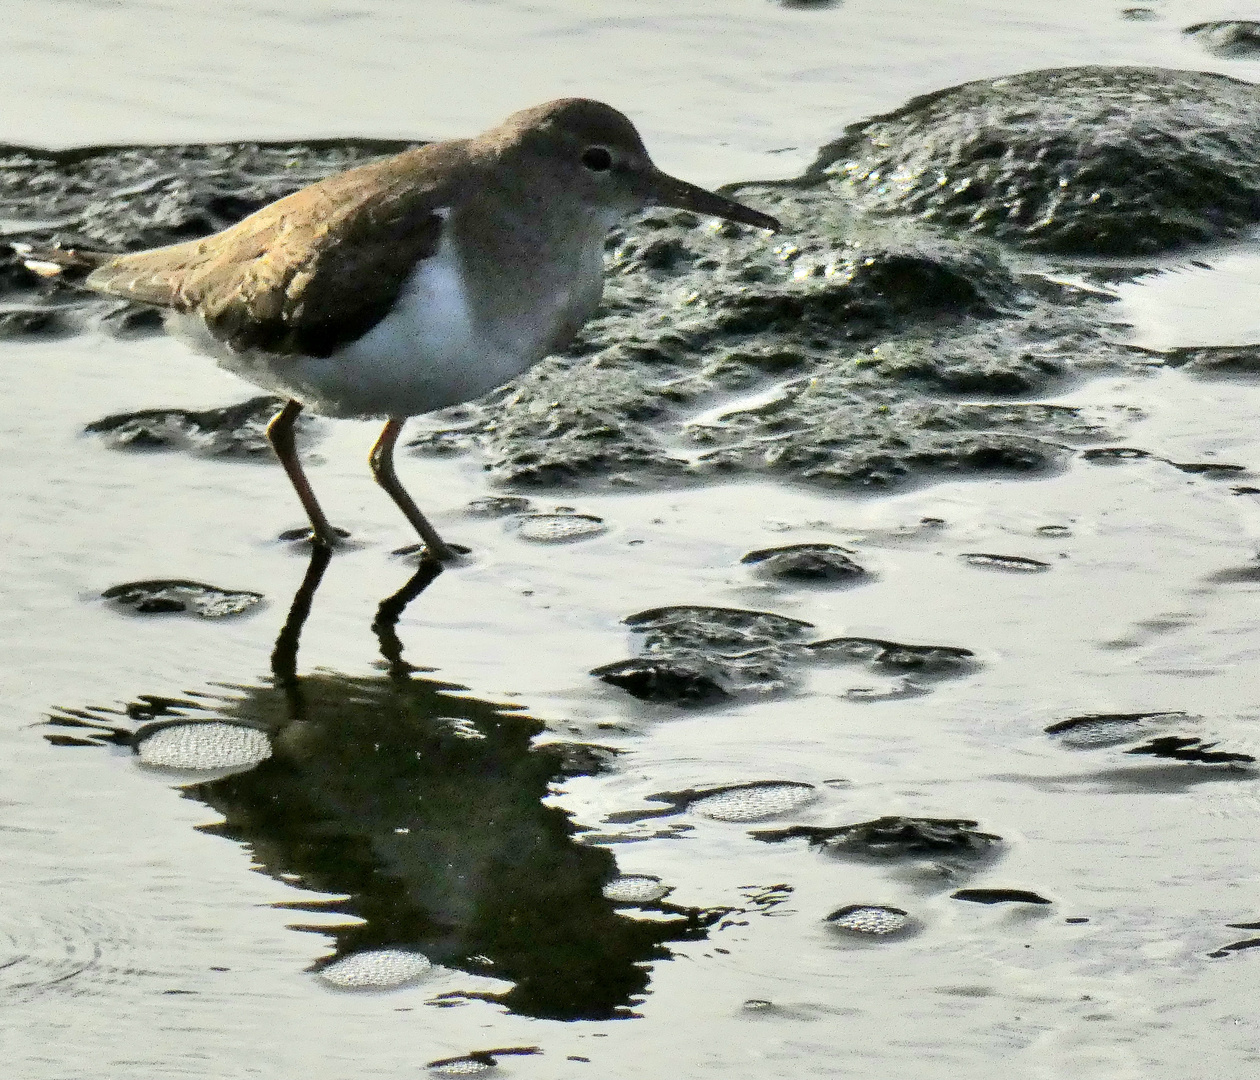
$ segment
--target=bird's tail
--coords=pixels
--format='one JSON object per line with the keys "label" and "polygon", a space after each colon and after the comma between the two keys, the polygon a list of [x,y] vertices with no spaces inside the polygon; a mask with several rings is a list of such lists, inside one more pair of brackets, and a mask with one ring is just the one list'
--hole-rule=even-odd
{"label": "bird's tail", "polygon": [[67,280],[79,280],[115,256],[94,251],[53,247],[38,247],[23,243],[15,243],[11,245],[29,270],[43,277],[61,277]]}

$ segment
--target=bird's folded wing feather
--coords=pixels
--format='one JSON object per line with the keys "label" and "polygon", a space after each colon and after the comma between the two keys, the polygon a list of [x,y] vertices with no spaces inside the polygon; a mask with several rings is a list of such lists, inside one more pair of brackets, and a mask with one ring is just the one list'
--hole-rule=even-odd
{"label": "bird's folded wing feather", "polygon": [[116,257],[89,273],[85,283],[95,290],[177,310],[199,312],[212,335],[237,350],[257,348],[272,352],[326,357],[367,331],[388,313],[415,263],[437,252],[444,218],[437,212],[459,200],[466,184],[451,180],[466,153],[459,142],[423,147],[328,178],[268,206],[221,233],[207,239]]}

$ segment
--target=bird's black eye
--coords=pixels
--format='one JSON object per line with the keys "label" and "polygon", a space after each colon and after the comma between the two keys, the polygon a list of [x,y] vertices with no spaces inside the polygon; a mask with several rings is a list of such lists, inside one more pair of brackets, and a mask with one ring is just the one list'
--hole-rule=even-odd
{"label": "bird's black eye", "polygon": [[581,158],[582,164],[589,170],[593,172],[602,172],[607,171],[611,168],[613,159],[609,150],[601,146],[591,146],[584,151]]}

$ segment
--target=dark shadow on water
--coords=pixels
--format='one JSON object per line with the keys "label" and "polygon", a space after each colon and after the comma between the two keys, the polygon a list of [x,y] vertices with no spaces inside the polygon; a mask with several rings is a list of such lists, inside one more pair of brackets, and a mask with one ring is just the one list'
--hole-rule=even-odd
{"label": "dark shadow on water", "polygon": [[291,902],[285,907],[365,920],[348,925],[309,927],[335,938],[335,952],[315,967],[364,951],[385,948],[418,950],[438,964],[511,982],[511,989],[488,997],[523,1015],[563,1019],[602,1019],[629,1015],[650,981],[646,963],[670,957],[665,942],[702,938],[722,913],[655,902],[646,918],[603,897],[602,887],[618,875],[611,852],[578,842],[578,829],[563,810],[542,804],[554,780],[600,769],[601,750],[577,744],[533,744],[545,726],[516,707],[469,697],[461,687],[424,676],[404,660],[395,627],[402,610],[438,577],[441,565],[425,561],[404,588],[381,603],[372,628],[380,641],[385,673],[360,677],[325,671],[299,676],[296,665],[301,630],[329,560],[317,551],[275,645],[272,681],[217,698],[143,699],[124,710],[64,710],[51,723],[85,737],[53,736],[53,741],[77,745],[110,741],[137,747],[153,727],[215,719],[267,733],[273,754],[251,769],[186,786],[183,793],[217,810],[225,820],[204,830],[247,845],[260,871],[307,889],[347,898]]}

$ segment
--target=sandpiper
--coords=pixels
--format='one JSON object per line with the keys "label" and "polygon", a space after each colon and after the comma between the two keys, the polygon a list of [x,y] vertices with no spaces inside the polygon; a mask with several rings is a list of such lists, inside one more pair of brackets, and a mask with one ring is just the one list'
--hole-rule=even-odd
{"label": "sandpiper", "polygon": [[614,107],[574,97],[523,110],[478,137],[430,144],[326,178],[263,208],[235,225],[204,239],[124,255],[54,249],[33,255],[28,265],[46,274],[82,267],[88,289],[165,308],[169,330],[237,375],[289,399],[266,430],[311,522],[314,543],[332,548],[338,538],[314,495],[295,450],[294,423],[304,407],[329,416],[387,419],[369,457],[372,472],[438,560],[455,556],[395,476],[393,452],[405,418],[477,398],[566,346],[596,309],[602,293],[604,236],[618,217],[654,204],[685,209],[775,231],[780,224],[770,216],[666,174],[654,166],[633,123]]}

